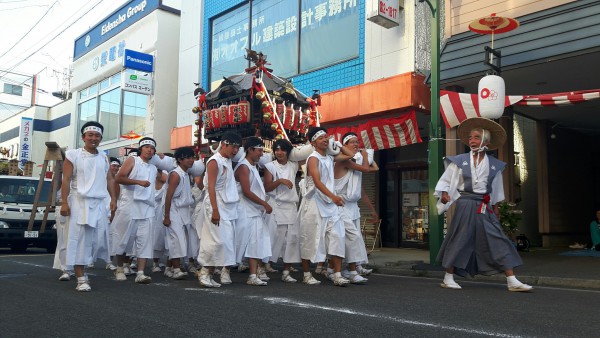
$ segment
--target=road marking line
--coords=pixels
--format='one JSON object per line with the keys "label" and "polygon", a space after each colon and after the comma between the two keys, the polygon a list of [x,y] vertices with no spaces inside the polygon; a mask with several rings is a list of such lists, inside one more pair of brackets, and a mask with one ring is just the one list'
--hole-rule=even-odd
{"label": "road marking line", "polygon": [[440,324],[405,319],[384,315],[378,315],[356,311],[346,308],[339,308],[319,305],[295,301],[287,298],[271,297],[265,297],[264,300],[274,305],[279,305],[310,309],[316,309],[325,311],[329,311],[358,316],[390,321],[398,323],[419,326],[435,328],[471,334],[480,335],[499,337],[524,337],[515,335],[497,332],[488,331],[451,326]]}
{"label": "road marking line", "polygon": [[219,294],[227,294],[231,293],[229,291],[221,290],[215,290],[218,288],[184,288],[185,291],[199,291],[212,293]]}

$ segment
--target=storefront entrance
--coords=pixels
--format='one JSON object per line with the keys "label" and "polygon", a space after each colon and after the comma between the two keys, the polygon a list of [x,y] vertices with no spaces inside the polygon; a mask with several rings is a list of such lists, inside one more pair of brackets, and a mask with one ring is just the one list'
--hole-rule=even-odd
{"label": "storefront entrance", "polygon": [[382,204],[384,223],[382,230],[383,247],[410,247],[427,249],[429,238],[428,213],[428,172],[426,167],[403,167],[389,168],[385,171],[386,179],[385,191],[382,191],[385,203]]}

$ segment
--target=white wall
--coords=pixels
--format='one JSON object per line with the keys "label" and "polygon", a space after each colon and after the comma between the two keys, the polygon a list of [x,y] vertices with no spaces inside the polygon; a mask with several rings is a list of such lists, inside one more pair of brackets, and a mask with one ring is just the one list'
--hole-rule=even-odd
{"label": "white wall", "polygon": [[[177,107],[177,127],[193,125],[196,115],[191,112],[192,108],[197,105],[193,94],[195,87],[193,83],[201,83],[201,77],[202,57],[201,59],[203,28],[203,1],[184,1],[182,5],[179,59],[180,64],[179,71],[179,87]],[[190,135],[191,140],[194,135]]]}
{"label": "white wall", "polygon": [[[400,25],[393,28],[387,29],[372,22],[365,19],[365,82],[369,82],[396,75],[414,71],[414,53],[415,43],[414,38],[415,18],[415,0],[404,0],[404,9],[400,13]],[[377,0],[366,0],[367,8],[371,8],[373,2],[377,2]]]}
{"label": "white wall", "polygon": [[155,64],[154,95],[151,97],[154,101],[152,106],[148,113],[153,115],[153,137],[157,142],[157,150],[163,152],[170,152],[170,132],[172,128],[176,126],[177,116],[178,83],[179,65],[180,64],[179,53],[180,17],[174,14],[160,11],[156,45]]}
{"label": "white wall", "polygon": [[[74,91],[83,89],[108,77],[122,70],[122,57],[102,67],[94,68],[94,60],[113,46],[118,46],[119,42],[124,41],[127,49],[155,55],[154,82],[154,94],[149,96],[148,103],[148,113],[146,123],[146,129],[143,135],[153,137],[157,142],[157,150],[164,152],[169,150],[170,140],[170,131],[176,124],[178,80],[179,26],[179,16],[169,12],[156,10],[150,14],[126,29],[74,62],[72,87]],[[132,145],[130,140],[121,139],[113,142],[100,144],[103,149],[110,149]],[[75,112],[72,116],[71,125],[77,127],[78,115],[76,106]],[[78,98],[78,92],[74,92],[73,96]],[[74,147],[75,143],[69,146]]]}

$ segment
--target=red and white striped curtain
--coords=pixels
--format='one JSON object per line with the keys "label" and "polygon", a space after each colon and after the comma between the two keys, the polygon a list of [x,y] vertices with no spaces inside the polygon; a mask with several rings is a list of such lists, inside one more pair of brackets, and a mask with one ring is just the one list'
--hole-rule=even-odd
{"label": "red and white striped curtain", "polygon": [[422,142],[418,129],[416,118],[416,113],[413,111],[396,118],[387,118],[377,119],[355,126],[328,128],[329,135],[333,135],[336,140],[340,141],[344,134],[348,132],[355,132],[359,137],[361,143],[361,147],[379,150],[403,146]]}
{"label": "red and white striped curtain", "polygon": [[[466,119],[480,116],[478,104],[477,94],[459,93],[441,90],[440,93],[440,111],[447,127],[451,128],[456,126]],[[529,106],[561,106],[575,104],[591,100],[600,98],[600,88],[594,90],[590,90],[536,95],[514,95],[505,97],[505,107],[512,105]]]}

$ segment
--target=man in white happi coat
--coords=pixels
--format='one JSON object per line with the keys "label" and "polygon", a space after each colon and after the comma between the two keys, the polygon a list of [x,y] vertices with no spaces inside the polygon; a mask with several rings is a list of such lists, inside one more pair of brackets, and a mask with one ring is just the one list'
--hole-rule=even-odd
{"label": "man in white happi coat", "polygon": [[[345,277],[349,278],[350,282],[354,284],[362,284],[367,282],[367,279],[361,276],[357,271],[357,267],[362,262],[367,263],[368,259],[365,244],[361,233],[360,224],[360,210],[358,206],[358,200],[363,199],[374,210],[362,187],[362,174],[371,171],[372,157],[372,150],[371,153],[371,163],[369,163],[369,156],[366,149],[359,150],[359,143],[357,134],[350,132],[342,136],[342,144],[346,146],[354,154],[354,158],[344,161],[336,163],[334,168],[335,186],[336,194],[343,198],[344,204],[340,209],[341,216],[345,226],[346,250],[346,255],[345,260],[348,264],[349,273]],[[375,163],[373,170],[378,170]],[[378,218],[376,212],[374,218]]]}
{"label": "man in white happi coat", "polygon": [[234,227],[238,216],[237,209],[240,200],[232,166],[232,159],[238,152],[242,141],[240,135],[234,132],[225,132],[222,137],[220,146],[217,152],[208,159],[206,166],[206,174],[204,178],[204,185],[207,193],[203,203],[204,207],[204,220],[202,229],[198,261],[202,266],[198,278],[200,285],[206,287],[220,287],[221,285],[212,279],[215,267],[235,265],[236,261],[234,242]]}
{"label": "man in white happi coat", "polygon": [[[106,264],[106,269],[108,270],[115,271],[117,266],[113,264],[114,256],[112,250],[112,244],[114,233],[113,234],[112,220],[114,216],[115,210],[111,211],[109,206],[110,200],[109,196],[106,199],[107,216],[109,219],[108,234],[109,242],[108,240],[109,245],[108,249],[110,256],[111,261]],[[121,161],[115,157],[110,157],[110,172],[114,179],[121,166]],[[120,186],[115,182],[113,185],[115,193],[117,197],[117,209],[119,203],[118,199],[120,194]]]}
{"label": "man in white happi coat", "polygon": [[90,291],[91,288],[87,279],[84,274],[84,267],[92,263],[94,251],[98,246],[98,241],[97,229],[102,226],[106,227],[108,222],[103,204],[107,194],[111,195],[110,209],[114,210],[116,206],[116,198],[113,187],[113,178],[109,171],[109,163],[105,154],[97,148],[102,139],[103,127],[100,123],[89,121],[82,126],[81,133],[84,144],[83,148],[68,150],[64,162],[62,184],[61,189],[62,201],[60,213],[63,216],[69,216],[69,234],[67,248],[66,266],[74,266],[74,271],[77,278],[77,291]]}
{"label": "man in white happi coat", "polygon": [[[184,279],[186,275],[181,269],[181,259],[189,255],[190,246],[193,246],[194,256],[198,254],[198,239],[196,231],[192,223],[192,216],[194,201],[191,190],[192,181],[188,172],[194,164],[195,151],[190,147],[182,147],[177,149],[174,156],[178,164],[176,168],[169,173],[164,201],[164,217],[163,224],[167,227],[166,232],[166,245],[169,250],[169,257],[171,265],[173,269],[173,279]],[[201,172],[197,171],[197,175],[203,174],[204,166],[202,165]],[[201,159],[198,163],[202,163]]]}
{"label": "man in white happi coat", "polygon": [[310,144],[295,148],[286,140],[282,139],[274,142],[273,147],[275,160],[265,164],[264,181],[265,190],[269,196],[268,202],[273,209],[272,218],[275,222],[275,229],[271,233],[271,253],[270,262],[276,262],[282,256],[284,264],[284,269],[282,273],[282,281],[295,284],[296,280],[289,274],[293,263],[301,263],[300,253],[298,227],[295,223],[298,210],[299,198],[295,183],[296,175],[300,166],[312,152],[313,148]]}
{"label": "man in white happi coat", "polygon": [[156,154],[156,143],[151,137],[144,137],[139,141],[138,156],[127,158],[116,177],[116,182],[122,185],[120,200],[120,206],[115,215],[112,224],[115,236],[113,246],[113,251],[117,257],[118,266],[115,275],[117,281],[123,281],[127,279],[124,272],[125,255],[137,257],[138,269],[135,283],[146,284],[151,283],[151,277],[144,275],[147,259],[153,259],[153,236],[152,225],[156,207],[154,195],[154,187],[157,170],[156,166],[148,162]]}
{"label": "man in white happi coat", "polygon": [[53,264],[53,268],[56,269],[61,270],[61,274],[58,281],[69,281],[70,279],[72,267],[67,267],[66,260],[68,238],[69,224],[69,217],[63,216],[60,213],[62,201],[61,186],[62,180],[62,176],[58,176],[58,189],[56,199],[55,218],[57,234],[57,242]]}
{"label": "man in white happi coat", "polygon": [[[300,206],[296,222],[299,226],[302,265],[304,273],[303,282],[310,285],[320,283],[310,273],[310,262],[316,263],[325,261],[326,256],[330,256],[330,262],[333,267],[334,273],[330,277],[336,286],[345,286],[351,282],[341,275],[341,266],[345,253],[345,231],[338,207],[345,205],[342,197],[335,195],[334,178],[334,157],[327,153],[330,143],[326,128],[316,127],[308,131],[307,136],[315,150],[307,159],[306,192]],[[335,161],[343,161],[351,158],[353,154],[345,147],[340,144],[335,147],[341,147],[341,153],[335,156]]]}
{"label": "man in white happi coat", "polygon": [[[152,272],[162,272],[160,265],[160,258],[168,256],[165,241],[166,228],[163,224],[164,208],[158,207],[153,222],[153,235],[154,239],[153,252],[153,261]],[[163,201],[165,193],[168,173],[165,171],[158,169],[155,181],[155,205],[160,207],[164,205]],[[172,277],[168,275],[167,269],[165,271],[168,277]]]}
{"label": "man in white happi coat", "polygon": [[[264,219],[264,214],[271,214],[273,209],[266,201],[266,193],[257,167],[257,163],[263,155],[264,143],[260,138],[254,136],[246,139],[244,146],[245,156],[235,167],[234,171],[241,200],[238,211],[238,219],[235,226],[236,256],[237,263],[241,263],[243,257],[248,258],[250,274],[247,281],[248,285],[260,286],[267,285],[265,275],[261,273],[262,279],[257,276],[258,267],[262,260],[271,256],[271,248],[269,228]],[[223,273],[228,270],[224,268],[222,272],[221,280],[223,280]]]}

